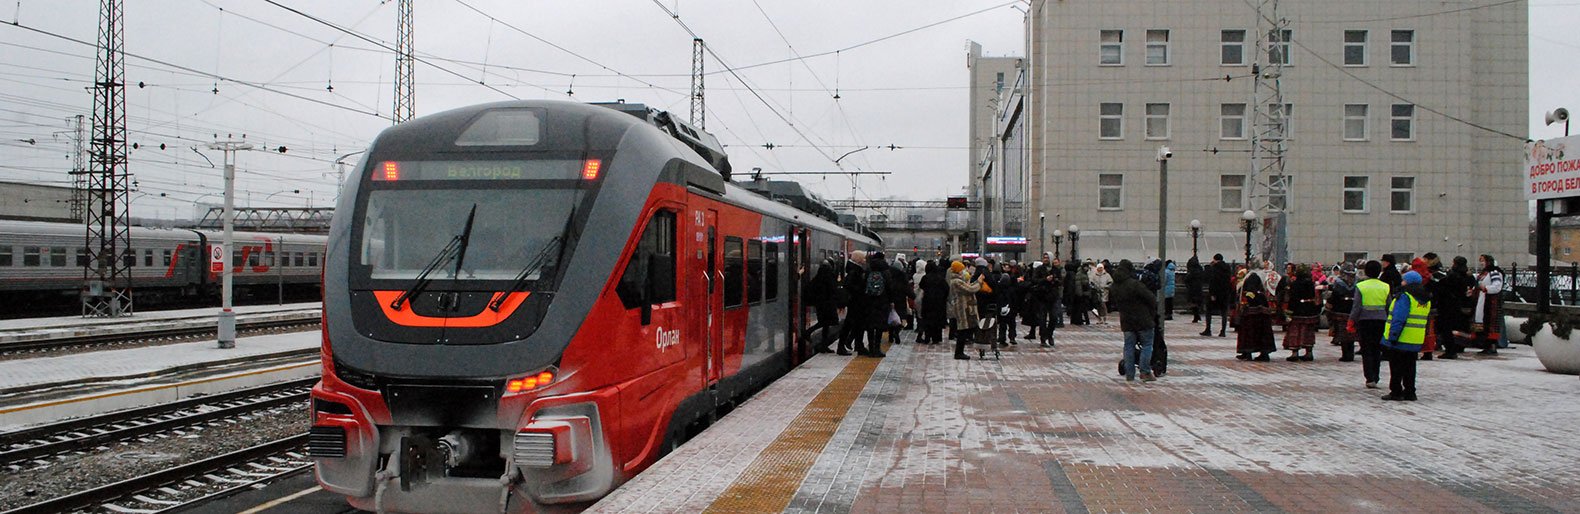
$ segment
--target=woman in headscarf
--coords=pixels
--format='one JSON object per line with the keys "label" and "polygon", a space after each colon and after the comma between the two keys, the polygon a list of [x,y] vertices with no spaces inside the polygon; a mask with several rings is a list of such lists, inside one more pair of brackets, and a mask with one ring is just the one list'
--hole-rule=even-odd
{"label": "woman in headscarf", "polygon": [[981,290],[984,278],[979,275],[974,278],[963,262],[955,261],[951,264],[949,275],[949,315],[956,321],[951,335],[955,340],[955,360],[969,360],[969,356],[964,352],[965,344],[973,339],[979,326],[979,318],[977,300],[977,293]]}
{"label": "woman in headscarf", "polygon": [[1356,339],[1356,333],[1349,328],[1349,313],[1353,305],[1355,290],[1355,269],[1353,265],[1346,263],[1334,275],[1329,284],[1330,293],[1327,298],[1331,340],[1334,345],[1342,346],[1341,362],[1353,362]]}
{"label": "woman in headscarf", "polygon": [[929,344],[937,344],[942,342],[942,330],[947,322],[950,286],[944,268],[933,261],[928,261],[925,266],[924,275],[920,281],[919,288],[922,292],[919,321],[920,327],[920,341]]}
{"label": "woman in headscarf", "polygon": [[[1269,295],[1263,284],[1260,273],[1248,273],[1241,284],[1238,304],[1237,347],[1238,359],[1265,362],[1270,361],[1270,354],[1276,349],[1272,328],[1272,320],[1269,308]],[[1253,360],[1252,353],[1260,353]]]}
{"label": "woman in headscarf", "polygon": [[1106,317],[1108,312],[1107,301],[1108,303],[1110,289],[1113,283],[1113,278],[1107,272],[1106,267],[1102,264],[1098,264],[1094,268],[1089,280],[1094,291],[1094,298],[1093,303],[1095,303],[1099,324],[1108,324]]}
{"label": "woman in headscarf", "polygon": [[1438,284],[1438,288],[1434,296],[1433,308],[1439,313],[1437,325],[1440,343],[1445,351],[1439,357],[1443,359],[1458,359],[1457,355],[1463,350],[1463,343],[1455,337],[1467,334],[1471,325],[1471,297],[1475,295],[1477,282],[1470,274],[1467,259],[1462,256],[1456,256],[1447,274]]}
{"label": "woman in headscarf", "polygon": [[1482,269],[1476,277],[1477,283],[1475,289],[1476,299],[1472,322],[1473,343],[1482,347],[1481,355],[1497,355],[1497,348],[1501,335],[1501,296],[1504,286],[1504,278],[1501,270],[1496,264],[1492,256],[1484,254],[1478,259]]}
{"label": "woman in headscarf", "polygon": [[[1438,285],[1430,268],[1432,262],[1437,261],[1436,253],[1427,253],[1426,256],[1414,258],[1410,265],[1410,269],[1422,277],[1422,287],[1428,295],[1434,295]],[[1432,360],[1434,352],[1438,349],[1436,328],[1439,310],[1437,302],[1433,300],[1429,311],[1425,339],[1422,345],[1419,357],[1422,360]]]}
{"label": "woman in headscarf", "polygon": [[[1311,276],[1310,268],[1305,265],[1299,265],[1294,269],[1292,282],[1287,286],[1287,307],[1289,314],[1289,320],[1286,326],[1283,348],[1292,352],[1286,360],[1293,362],[1314,360],[1312,352],[1314,346],[1319,314],[1321,310],[1316,291],[1316,285]],[[1299,354],[1304,349],[1304,356]]]}

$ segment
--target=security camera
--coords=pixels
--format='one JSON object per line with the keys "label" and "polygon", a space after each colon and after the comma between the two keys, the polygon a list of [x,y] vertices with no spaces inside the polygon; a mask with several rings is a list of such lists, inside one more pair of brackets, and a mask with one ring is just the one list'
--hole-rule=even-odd
{"label": "security camera", "polygon": [[1172,152],[1170,148],[1166,146],[1160,147],[1156,158],[1160,161],[1165,160],[1172,158]]}

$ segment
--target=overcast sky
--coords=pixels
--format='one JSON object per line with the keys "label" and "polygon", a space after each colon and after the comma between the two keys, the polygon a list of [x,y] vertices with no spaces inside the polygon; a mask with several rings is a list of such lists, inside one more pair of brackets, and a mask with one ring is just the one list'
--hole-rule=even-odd
{"label": "overcast sky", "polygon": [[[834,170],[830,158],[869,145],[841,162],[846,169],[894,171],[892,177],[860,179],[858,197],[936,199],[962,190],[967,168],[965,42],[978,40],[990,55],[1022,55],[1023,13],[999,0],[601,0],[597,1],[415,0],[416,92],[417,115],[511,97],[642,102],[687,116],[692,37],[670,13],[703,38],[727,65],[742,68],[733,75],[712,55],[707,59],[707,128],[728,145],[736,170]],[[191,215],[193,201],[218,202],[220,154],[199,147],[216,137],[245,136],[261,150],[239,154],[238,204],[264,206],[328,205],[336,192],[335,158],[362,149],[391,121],[393,52],[397,3],[368,0],[126,0],[127,92],[132,171],[139,183],[132,214],[163,217]],[[71,143],[66,118],[90,112],[98,4],[95,0],[20,0],[0,7],[0,180],[69,184]],[[1556,106],[1580,108],[1575,92],[1580,90],[1580,0],[1531,0],[1531,138],[1562,136],[1562,127],[1543,127],[1542,114]],[[850,197],[850,177],[800,178],[830,198]],[[262,149],[288,148],[284,155]]]}

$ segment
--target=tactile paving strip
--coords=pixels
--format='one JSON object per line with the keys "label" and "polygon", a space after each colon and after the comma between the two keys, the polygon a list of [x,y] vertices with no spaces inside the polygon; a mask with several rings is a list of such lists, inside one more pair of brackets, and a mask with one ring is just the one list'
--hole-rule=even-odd
{"label": "tactile paving strip", "polygon": [[709,513],[780,512],[786,508],[808,472],[840,425],[848,410],[861,393],[883,359],[856,357],[802,411],[786,428],[779,437],[764,450],[726,491],[717,498],[705,512]]}

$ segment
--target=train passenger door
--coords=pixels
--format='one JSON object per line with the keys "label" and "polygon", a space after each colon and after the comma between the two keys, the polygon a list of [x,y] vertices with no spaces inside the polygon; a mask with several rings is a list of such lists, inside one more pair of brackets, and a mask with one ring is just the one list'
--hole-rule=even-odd
{"label": "train passenger door", "polygon": [[713,209],[707,209],[704,214],[706,264],[704,272],[706,282],[705,321],[706,345],[705,384],[714,385],[722,377],[723,361],[724,319],[723,314],[723,278],[721,251],[717,226],[718,212]]}
{"label": "train passenger door", "polygon": [[787,268],[789,277],[787,305],[789,309],[789,330],[788,339],[791,345],[790,357],[792,367],[810,358],[812,353],[810,344],[802,337],[807,325],[806,318],[806,306],[803,301],[804,288],[811,273],[809,251],[808,230],[801,227],[791,227],[788,239],[790,243],[787,255],[788,264]]}

